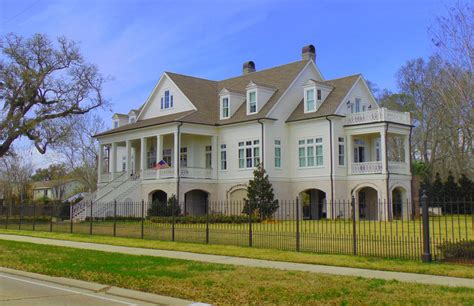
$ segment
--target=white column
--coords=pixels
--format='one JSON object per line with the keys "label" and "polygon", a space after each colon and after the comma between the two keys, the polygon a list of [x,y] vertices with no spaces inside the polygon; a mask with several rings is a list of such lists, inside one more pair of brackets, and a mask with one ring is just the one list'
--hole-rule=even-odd
{"label": "white column", "polygon": [[144,174],[144,170],[148,169],[147,168],[147,138],[143,137],[141,139],[141,166],[140,168],[142,173],[142,177]]}
{"label": "white column", "polygon": [[[162,147],[163,140],[163,136],[161,135],[157,135],[156,138],[156,163],[158,163],[160,162],[162,158],[162,154],[163,146]],[[159,171],[157,171],[157,178],[159,178]]]}
{"label": "white column", "polygon": [[131,144],[131,140],[126,140],[126,155],[127,153],[126,162],[126,170],[128,175],[130,175],[132,173],[131,164],[131,151],[132,147]]}
{"label": "white column", "polygon": [[211,159],[212,174],[212,178],[217,178],[218,162],[218,151],[219,153],[218,145],[218,141],[217,136],[212,136],[211,139],[212,152],[210,153],[212,154]]}
{"label": "white column", "polygon": [[98,182],[102,182],[103,163],[103,145],[101,144],[99,144],[98,161]]}
{"label": "white column", "polygon": [[348,135],[347,140],[347,167],[348,175],[351,175],[352,173],[352,165],[354,160],[353,153],[353,139],[352,135]]}
{"label": "white column", "polygon": [[115,177],[116,169],[117,166],[116,165],[117,150],[117,146],[115,142],[113,142],[111,147],[110,156],[110,160],[109,165],[112,179],[116,178]]}
{"label": "white column", "polygon": [[386,158],[387,160],[386,143],[386,133],[384,129],[380,134],[381,136],[381,154],[382,170],[382,174],[387,174],[387,165]]}
{"label": "white column", "polygon": [[[409,136],[405,136],[404,139],[404,150],[405,162],[407,166],[408,171],[409,170],[410,160],[410,151]],[[408,172],[409,174],[409,171]]]}
{"label": "white column", "polygon": [[179,158],[180,156],[180,151],[179,153],[180,147],[178,131],[177,131],[175,132],[174,133],[174,158],[173,162],[174,172],[174,177],[177,178],[178,176],[178,163],[180,162]]}

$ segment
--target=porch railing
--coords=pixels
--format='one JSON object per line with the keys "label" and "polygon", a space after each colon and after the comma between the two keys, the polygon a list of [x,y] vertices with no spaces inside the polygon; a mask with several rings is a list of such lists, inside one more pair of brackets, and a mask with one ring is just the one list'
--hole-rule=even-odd
{"label": "porch railing", "polygon": [[[352,174],[371,174],[382,173],[383,165],[381,161],[371,161],[367,162],[352,163],[351,168]],[[388,169],[390,173],[403,174],[409,174],[409,164],[404,162],[388,161]]]}
{"label": "porch railing", "polygon": [[408,112],[400,112],[392,110],[385,108],[378,108],[378,109],[362,112],[354,113],[347,115],[344,121],[344,125],[350,125],[367,123],[378,122],[384,122],[388,121],[393,122],[410,125],[411,124],[410,115]]}
{"label": "porch railing", "polygon": [[[180,177],[184,178],[207,179],[212,179],[213,177],[212,168],[186,167],[180,167]],[[165,168],[163,169],[148,169],[144,170],[143,179],[148,180],[152,179],[169,178],[173,178],[175,175],[175,168]]]}

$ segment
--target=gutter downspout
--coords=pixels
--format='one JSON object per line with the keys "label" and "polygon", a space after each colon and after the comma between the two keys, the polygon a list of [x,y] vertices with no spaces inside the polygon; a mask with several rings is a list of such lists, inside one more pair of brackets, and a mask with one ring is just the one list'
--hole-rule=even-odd
{"label": "gutter downspout", "polygon": [[262,147],[261,152],[262,156],[261,160],[262,168],[265,169],[265,152],[264,131],[264,123],[261,121],[259,121],[263,119],[258,119],[257,121],[261,126],[261,140],[262,144],[261,149]]}
{"label": "gutter downspout", "polygon": [[177,189],[176,200],[177,198],[177,203],[180,203],[180,137],[181,139],[180,132],[180,127],[184,124],[181,121],[177,127],[177,139],[176,139],[178,146],[177,145],[178,149],[177,156],[178,154],[178,160],[176,161],[177,173],[177,186],[176,191]]}
{"label": "gutter downspout", "polygon": [[330,144],[330,171],[331,191],[331,217],[334,218],[333,212],[334,212],[333,204],[334,200],[334,180],[333,175],[334,177],[333,168],[333,139],[332,122],[330,118],[329,120],[329,116],[324,117],[329,123]]}
{"label": "gutter downspout", "polygon": [[385,141],[384,145],[385,157],[385,165],[387,172],[386,184],[387,204],[387,210],[390,206],[391,210],[389,212],[388,216],[390,221],[392,220],[393,208],[390,204],[389,184],[390,177],[390,173],[388,165],[388,150],[387,152],[388,145],[387,147],[388,139],[388,128],[389,124],[390,123],[386,122],[385,129]]}

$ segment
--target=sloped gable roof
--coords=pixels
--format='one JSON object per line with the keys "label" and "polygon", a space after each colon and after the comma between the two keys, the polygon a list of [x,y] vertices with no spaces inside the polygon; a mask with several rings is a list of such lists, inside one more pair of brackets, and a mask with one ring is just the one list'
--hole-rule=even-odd
{"label": "sloped gable roof", "polygon": [[316,112],[306,113],[304,111],[304,100],[302,99],[291,115],[288,117],[287,122],[296,121],[314,118],[322,117],[335,114],[338,107],[343,100],[360,77],[362,75],[358,74],[350,76],[326,81],[322,82],[324,85],[328,85],[333,87],[332,91],[328,95],[325,100]]}

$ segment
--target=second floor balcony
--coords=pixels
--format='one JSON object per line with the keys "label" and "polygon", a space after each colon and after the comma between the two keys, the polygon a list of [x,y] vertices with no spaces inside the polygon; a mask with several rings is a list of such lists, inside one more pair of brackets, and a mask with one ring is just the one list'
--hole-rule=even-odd
{"label": "second floor balcony", "polygon": [[344,119],[344,125],[354,125],[370,123],[379,122],[390,122],[407,125],[411,125],[411,120],[409,112],[401,112],[388,109],[383,107],[372,110],[367,111],[348,114]]}

